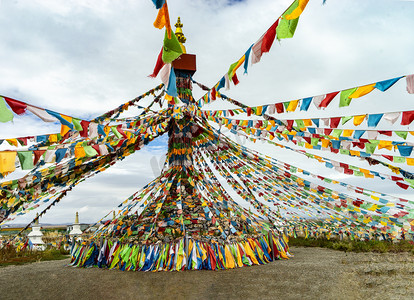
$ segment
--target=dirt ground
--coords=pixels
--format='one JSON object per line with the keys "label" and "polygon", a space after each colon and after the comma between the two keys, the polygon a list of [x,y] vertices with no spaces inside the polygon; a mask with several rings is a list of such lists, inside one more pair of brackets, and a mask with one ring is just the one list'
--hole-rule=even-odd
{"label": "dirt ground", "polygon": [[278,261],[265,265],[222,271],[151,272],[125,272],[114,270],[103,270],[95,268],[83,269],[64,266],[69,260],[41,262],[20,266],[12,266],[0,268],[0,299],[176,299],[414,299],[414,256],[408,253],[397,254],[350,253],[318,248],[292,248],[295,257],[285,261]]}

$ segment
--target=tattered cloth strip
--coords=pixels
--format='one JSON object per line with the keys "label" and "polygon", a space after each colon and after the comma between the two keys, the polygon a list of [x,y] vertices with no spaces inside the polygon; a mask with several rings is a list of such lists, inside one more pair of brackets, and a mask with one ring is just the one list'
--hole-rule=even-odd
{"label": "tattered cloth strip", "polygon": [[96,266],[100,268],[115,269],[123,271],[162,271],[209,270],[231,269],[240,267],[265,264],[278,259],[287,259],[291,257],[287,242],[287,237],[278,235],[269,232],[259,237],[246,239],[238,242],[221,244],[214,242],[203,242],[189,238],[183,238],[170,243],[144,244],[123,243],[117,240],[105,240],[100,247],[94,242],[87,245],[74,244],[71,250],[71,266],[88,267]]}

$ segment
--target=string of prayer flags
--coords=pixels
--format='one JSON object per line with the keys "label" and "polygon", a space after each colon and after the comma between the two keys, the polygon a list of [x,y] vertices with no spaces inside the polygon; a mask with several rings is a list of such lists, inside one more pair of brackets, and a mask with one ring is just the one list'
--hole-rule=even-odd
{"label": "string of prayer flags", "polygon": [[[327,108],[338,95],[339,93],[339,107],[348,107],[353,99],[363,97],[371,92],[375,89],[385,92],[402,78],[410,76],[411,75],[401,76],[391,79],[381,81],[363,86],[357,87],[316,96],[299,99],[298,105],[296,106],[295,110],[286,110],[290,103],[298,100],[293,100],[271,104],[266,104],[266,106],[270,106],[274,105],[277,109],[277,113],[291,112],[295,111],[299,107],[301,111],[308,111],[311,103],[313,103],[317,109]],[[215,86],[216,90],[217,90],[225,86],[225,76]],[[233,73],[233,66],[237,66],[237,62],[230,66],[228,75]],[[198,104],[208,103],[209,99],[201,98]],[[245,72],[247,72],[246,59],[245,62]],[[248,52],[242,57],[248,57]],[[407,84],[407,92],[408,90],[408,82]]]}

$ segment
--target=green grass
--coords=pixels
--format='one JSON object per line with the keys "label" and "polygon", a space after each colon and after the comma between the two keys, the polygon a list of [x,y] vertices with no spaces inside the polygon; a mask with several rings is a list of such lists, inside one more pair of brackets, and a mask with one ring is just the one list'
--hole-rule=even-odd
{"label": "green grass", "polygon": [[300,237],[296,238],[289,238],[289,246],[313,247],[317,247],[326,248],[348,252],[370,252],[385,253],[389,252],[394,253],[407,252],[411,252],[414,256],[414,244],[411,242],[403,240],[395,243],[386,241],[347,241],[320,239],[309,238],[307,239]]}
{"label": "green grass", "polygon": [[8,246],[0,249],[0,267],[11,265],[20,265],[33,262],[40,261],[56,260],[60,260],[64,259],[68,257],[69,252],[63,249],[64,248],[59,249],[51,248],[44,251],[32,251],[27,249],[17,252],[15,247],[11,246]]}

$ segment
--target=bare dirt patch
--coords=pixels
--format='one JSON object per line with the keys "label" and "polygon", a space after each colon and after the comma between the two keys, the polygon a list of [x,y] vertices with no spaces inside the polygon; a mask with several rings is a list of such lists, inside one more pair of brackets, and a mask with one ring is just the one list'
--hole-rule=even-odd
{"label": "bare dirt patch", "polygon": [[414,299],[414,256],[408,253],[393,254],[361,253],[347,253],[321,248],[305,248],[293,247],[294,258],[284,261],[278,261],[262,266],[248,267],[224,271],[149,272],[126,272],[93,268],[85,269],[66,267],[68,260],[40,262],[21,266],[12,266],[0,268],[0,299],[160,299],[253,299]]}

